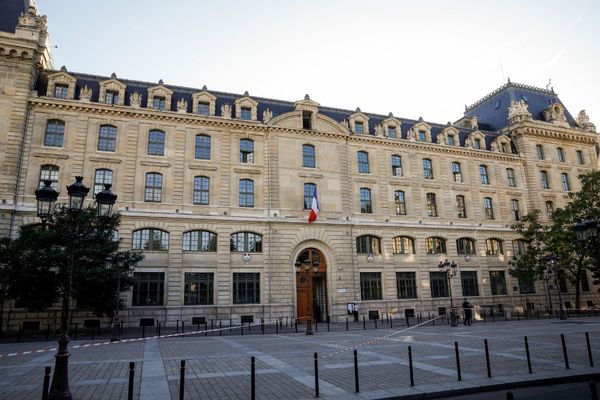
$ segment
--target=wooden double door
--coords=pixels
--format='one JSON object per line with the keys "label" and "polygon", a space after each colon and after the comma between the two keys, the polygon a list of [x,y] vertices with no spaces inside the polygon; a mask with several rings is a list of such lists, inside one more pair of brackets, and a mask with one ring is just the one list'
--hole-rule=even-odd
{"label": "wooden double door", "polygon": [[[300,322],[304,323],[309,316],[314,321],[325,321],[328,314],[327,303],[327,266],[326,261],[319,249],[309,248],[301,252],[296,261],[300,263],[300,272],[296,271],[296,294],[297,316]],[[315,265],[317,266],[315,273]]]}

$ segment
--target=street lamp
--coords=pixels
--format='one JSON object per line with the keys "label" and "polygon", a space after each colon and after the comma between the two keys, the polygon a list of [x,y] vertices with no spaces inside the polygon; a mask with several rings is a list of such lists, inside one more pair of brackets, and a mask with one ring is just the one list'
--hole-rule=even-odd
{"label": "street lamp", "polygon": [[295,264],[297,274],[300,274],[301,280],[307,281],[307,293],[306,297],[307,309],[307,322],[306,335],[313,335],[312,324],[311,302],[312,294],[312,272],[317,273],[319,265],[319,260],[316,258],[312,260],[312,270],[311,267],[310,259],[303,263],[298,260]]}
{"label": "street lamp", "polygon": [[439,271],[445,274],[448,285],[450,297],[451,307],[451,326],[456,328],[458,316],[454,308],[453,304],[453,300],[451,284],[451,279],[458,274],[458,265],[454,261],[450,262],[446,259],[445,262],[440,261],[438,265]]}
{"label": "street lamp", "polygon": [[560,286],[558,278],[559,272],[563,270],[557,270],[555,265],[557,260],[557,255],[553,253],[547,257],[547,261],[551,264],[550,272],[554,274],[555,282],[557,290],[559,302],[559,318],[562,320],[566,320],[567,318],[563,305]]}
{"label": "street lamp", "polygon": [[[117,281],[117,289],[114,302],[113,309],[112,321],[113,329],[111,338],[111,342],[120,341],[119,311],[120,305],[120,298],[121,276],[125,262],[125,258],[122,254],[118,254],[115,260],[110,256],[106,257],[105,262],[106,268],[112,272],[114,277],[116,277]],[[128,267],[127,269],[128,276],[131,271]]]}
{"label": "street lamp", "polygon": [[[65,271],[66,282],[64,282],[61,312],[61,332],[58,342],[58,348],[55,358],[55,367],[51,386],[48,398],[52,400],[68,400],[72,399],[69,387],[68,372],[68,360],[70,355],[68,351],[68,324],[70,317],[70,306],[72,278],[74,263],[74,255],[77,248],[77,237],[72,237],[68,242],[68,246],[65,250],[69,256]],[[45,180],[43,187],[35,191],[37,206],[37,214],[45,227],[52,214],[59,193],[51,187],[51,180]],[[85,199],[90,189],[83,184],[83,177],[76,175],[76,181],[67,187],[69,198],[69,211],[78,212],[82,210]],[[108,187],[100,193],[106,192],[97,199],[98,216],[109,216],[117,196],[112,193]]]}
{"label": "street lamp", "polygon": [[110,184],[104,184],[104,189],[96,194],[97,209],[97,213],[98,217],[105,218],[109,218],[112,214],[112,208],[116,201],[118,196],[111,191],[110,189],[112,185]]}
{"label": "street lamp", "polygon": [[590,218],[585,221],[578,221],[574,226],[574,230],[578,241],[583,242],[593,237],[598,235],[598,227],[599,229],[598,223]]}

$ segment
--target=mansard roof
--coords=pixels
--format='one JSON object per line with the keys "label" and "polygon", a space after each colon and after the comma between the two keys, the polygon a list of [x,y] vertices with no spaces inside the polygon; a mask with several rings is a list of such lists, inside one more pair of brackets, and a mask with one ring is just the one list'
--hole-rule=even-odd
{"label": "mansard roof", "polygon": [[533,120],[537,120],[544,121],[543,111],[552,104],[556,103],[560,103],[565,111],[565,116],[570,126],[574,127],[578,126],[575,120],[558,97],[552,88],[549,90],[512,82],[510,80],[505,84],[470,106],[466,108],[464,115],[469,117],[476,116],[478,120],[479,127],[492,131],[499,131],[508,125],[508,111],[511,101],[525,101],[528,106],[528,110],[531,114]]}
{"label": "mansard roof", "polygon": [[19,16],[23,13],[27,13],[29,5],[29,0],[2,0],[0,3],[0,31],[15,33],[16,27],[18,23]]}

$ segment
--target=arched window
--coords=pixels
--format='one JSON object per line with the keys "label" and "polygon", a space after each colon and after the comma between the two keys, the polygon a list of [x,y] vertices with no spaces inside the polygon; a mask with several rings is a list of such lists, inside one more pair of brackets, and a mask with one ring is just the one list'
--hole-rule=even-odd
{"label": "arched window", "polygon": [[47,164],[48,165],[42,165],[40,169],[40,175],[38,187],[40,188],[44,186],[44,181],[49,180],[52,182],[51,185],[53,189],[58,191],[59,167],[55,165],[51,165]]}
{"label": "arched window", "polygon": [[143,229],[140,229],[133,232],[132,245],[132,249],[135,250],[162,251],[168,251],[169,247],[169,233],[166,231],[154,228],[147,228]]}
{"label": "arched window", "polygon": [[247,179],[241,179],[239,182],[239,207],[254,207],[254,184],[253,180]]}
{"label": "arched window", "polygon": [[364,151],[358,151],[357,153],[358,167],[358,172],[361,173],[369,173],[369,164],[368,153]]}
{"label": "arched window", "polygon": [[63,146],[64,138],[65,122],[61,120],[52,119],[54,120],[48,120],[45,134],[44,139],[44,146],[61,147]]}
{"label": "arched window", "polygon": [[368,188],[360,188],[360,207],[361,213],[372,213],[371,192],[372,191]]}
{"label": "arched window", "polygon": [[262,236],[259,234],[251,232],[238,232],[231,235],[230,244],[230,250],[233,252],[254,252],[258,253],[262,252]]}
{"label": "arched window", "polygon": [[302,151],[303,167],[310,168],[315,168],[316,166],[315,153],[315,148],[313,145],[309,144],[303,144],[302,149]]}
{"label": "arched window", "polygon": [[467,218],[466,208],[465,197],[462,195],[458,195],[456,196],[457,216],[460,218]]}
{"label": "arched window", "polygon": [[427,193],[426,196],[427,216],[432,217],[437,217],[438,215],[437,208],[436,197],[435,193]]}
{"label": "arched window", "polygon": [[564,191],[569,191],[571,190],[569,178],[567,173],[561,173],[561,181],[562,187]]}
{"label": "arched window", "polygon": [[310,210],[312,206],[313,197],[314,197],[316,189],[316,185],[313,183],[305,183],[303,186],[304,198],[303,205],[305,210]]}
{"label": "arched window", "polygon": [[396,155],[392,155],[391,157],[392,175],[395,176],[403,176],[401,157],[402,156]]}
{"label": "arched window", "polygon": [[213,232],[202,230],[195,230],[183,233],[183,251],[204,252],[217,252],[217,235]]}
{"label": "arched window", "polygon": [[93,194],[94,196],[99,192],[103,190],[105,184],[113,184],[113,171],[109,169],[98,169],[95,171],[94,182],[94,187]]}
{"label": "arched window", "polygon": [[540,176],[542,189],[550,189],[550,183],[549,179],[548,172],[544,170],[541,170],[540,172]]}
{"label": "arched window", "polygon": [[414,239],[406,236],[398,236],[393,238],[393,243],[392,241],[393,249],[393,254],[415,254],[414,243]]}
{"label": "arched window", "polygon": [[457,252],[457,254],[464,255],[469,255],[476,254],[475,246],[475,242],[472,238],[463,237],[456,240]]}
{"label": "arched window", "polygon": [[394,190],[394,199],[395,205],[396,215],[406,215],[407,211],[406,212],[406,207],[405,192],[400,190],[396,190],[395,192]]}
{"label": "arched window", "polygon": [[200,134],[195,136],[195,158],[197,159],[210,160],[211,156],[211,136]]}
{"label": "arched window", "polygon": [[510,168],[507,168],[506,171],[507,182],[509,187],[516,187],[516,181],[515,176],[514,169]]}
{"label": "arched window", "polygon": [[160,130],[150,130],[148,138],[148,155],[153,155],[162,156],[164,155],[165,139],[165,133]]}
{"label": "arched window", "polygon": [[380,240],[378,237],[370,235],[364,235],[356,238],[356,246],[358,254],[380,254],[381,251],[380,246]]}
{"label": "arched window", "polygon": [[110,125],[101,125],[99,130],[98,147],[98,151],[104,151],[115,152],[116,148],[116,143],[117,127]]}
{"label": "arched window", "polygon": [[423,175],[425,179],[434,179],[432,163],[431,159],[423,159]]}
{"label": "arched window", "polygon": [[426,253],[429,254],[444,254],[447,252],[446,249],[446,240],[442,238],[438,237],[428,237],[426,240]]}
{"label": "arched window", "polygon": [[194,176],[193,199],[193,203],[197,205],[208,205],[210,196],[209,197],[210,191],[210,179],[205,176]]}
{"label": "arched window", "polygon": [[486,240],[486,254],[489,255],[502,255],[503,253],[502,241],[498,239],[492,238]]}
{"label": "arched window", "polygon": [[514,256],[524,255],[527,250],[527,244],[524,240],[520,239],[517,239],[512,241],[513,253]]}
{"label": "arched window", "polygon": [[254,164],[254,141],[250,139],[240,139],[240,163],[249,164]]}
{"label": "arched window", "polygon": [[461,164],[458,162],[452,162],[452,170],[454,182],[460,183],[463,182],[461,170]]}
{"label": "arched window", "polygon": [[154,172],[146,173],[145,188],[145,196],[144,198],[145,202],[161,202],[162,198],[162,174]]}
{"label": "arched window", "polygon": [[481,184],[488,185],[489,185],[489,178],[487,166],[483,165],[481,165],[479,166],[480,174]]}

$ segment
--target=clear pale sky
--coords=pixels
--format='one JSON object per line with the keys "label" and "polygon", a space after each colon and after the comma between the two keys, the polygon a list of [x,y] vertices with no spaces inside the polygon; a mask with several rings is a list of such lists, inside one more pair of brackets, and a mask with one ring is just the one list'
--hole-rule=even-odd
{"label": "clear pale sky", "polygon": [[441,1],[343,1],[280,1],[106,0],[100,1],[36,0],[40,13],[48,15],[55,69],[65,65],[68,70],[108,76],[113,72],[123,78],[177,85],[231,92],[294,101],[309,93],[312,99],[323,105],[383,114],[393,112],[395,116],[445,123],[461,118],[465,104],[470,104],[510,80],[543,88],[552,80],[551,85],[574,116],[583,108],[600,129],[600,0]]}

